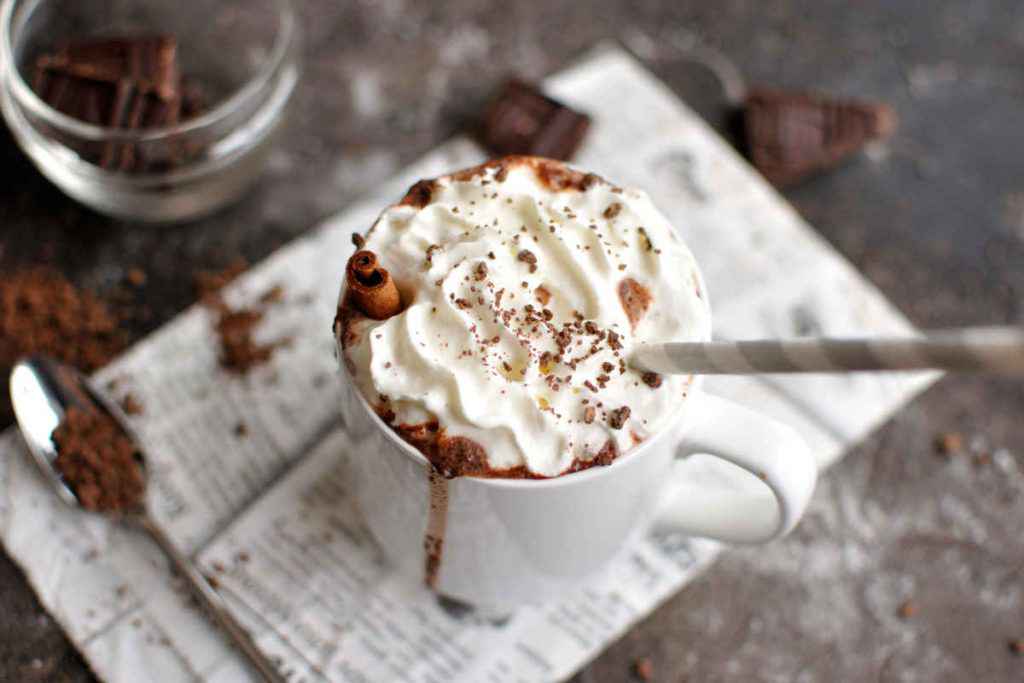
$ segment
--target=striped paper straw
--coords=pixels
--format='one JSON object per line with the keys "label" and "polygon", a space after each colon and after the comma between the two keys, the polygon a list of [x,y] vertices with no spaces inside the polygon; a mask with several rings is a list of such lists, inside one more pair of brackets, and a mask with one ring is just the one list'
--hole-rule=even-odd
{"label": "striped paper straw", "polygon": [[1024,374],[1024,328],[992,327],[931,332],[915,338],[879,338],[845,339],[815,338],[782,340],[726,341],[685,343],[640,344],[631,355],[630,363],[643,369],[667,374],[727,374],[816,373],[929,369],[1004,374]]}

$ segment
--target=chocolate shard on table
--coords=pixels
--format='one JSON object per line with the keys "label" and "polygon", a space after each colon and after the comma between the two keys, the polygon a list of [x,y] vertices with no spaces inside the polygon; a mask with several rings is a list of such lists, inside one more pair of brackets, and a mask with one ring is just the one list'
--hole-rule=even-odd
{"label": "chocolate shard on table", "polygon": [[895,112],[885,104],[839,99],[816,94],[768,89],[754,89],[748,95],[745,102],[744,123],[748,156],[755,167],[774,185],[781,188],[789,187],[820,171],[831,169],[866,146],[870,141],[889,137],[896,130],[897,120]]}
{"label": "chocolate shard on table", "polygon": [[570,160],[582,142],[590,125],[590,117],[574,110],[542,93],[537,87],[518,79],[510,79],[485,111],[480,132],[480,138],[483,145],[496,155],[508,155],[519,154],[540,156],[561,160]]}
{"label": "chocolate shard on table", "polygon": [[177,62],[177,42],[172,36],[118,37],[71,43],[64,45],[54,53],[40,58],[39,66],[58,70],[73,76],[114,83],[128,78],[140,90],[153,92],[162,99],[171,100],[178,96],[180,79]]}

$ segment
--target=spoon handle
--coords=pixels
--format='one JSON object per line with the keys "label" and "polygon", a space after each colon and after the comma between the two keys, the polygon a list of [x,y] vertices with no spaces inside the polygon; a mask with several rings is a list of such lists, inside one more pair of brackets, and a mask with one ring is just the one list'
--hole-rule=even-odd
{"label": "spoon handle", "polygon": [[196,597],[216,620],[223,630],[228,633],[238,648],[244,653],[263,679],[269,683],[287,683],[287,680],[257,646],[247,629],[233,617],[223,599],[213,588],[208,581],[198,570],[190,559],[180,551],[159,525],[145,514],[140,521],[141,526],[145,529],[161,548],[182,576],[186,578]]}
{"label": "spoon handle", "polygon": [[873,338],[851,339],[811,338],[804,339],[645,344],[638,346],[629,360],[635,365],[650,371],[673,374],[746,374],[867,371],[937,369],[960,372],[982,372],[1004,374],[1024,374],[1024,328],[992,327],[941,331],[910,338]]}

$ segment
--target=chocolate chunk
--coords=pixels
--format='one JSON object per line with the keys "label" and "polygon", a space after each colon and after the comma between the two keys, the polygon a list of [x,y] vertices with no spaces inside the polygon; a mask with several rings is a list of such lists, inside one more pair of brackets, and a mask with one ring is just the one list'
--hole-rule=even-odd
{"label": "chocolate chunk", "polygon": [[540,92],[539,88],[517,79],[512,79],[507,82],[485,113],[481,133],[481,142],[497,155],[526,154],[564,160],[570,159],[581,143],[590,125],[589,116],[573,110]]}
{"label": "chocolate chunk", "polygon": [[[111,128],[134,130],[170,126],[179,122],[181,108],[180,98],[166,101],[152,93],[141,90],[130,81],[124,80],[111,83],[68,75],[48,68],[42,68],[37,72],[34,84],[36,91],[48,104],[62,113],[90,124]],[[105,142],[97,148],[95,143],[88,143],[79,151],[87,160],[104,168],[126,171],[140,171],[145,167],[137,146],[129,143]]]}
{"label": "chocolate chunk", "polygon": [[[205,98],[198,84],[180,75],[177,60],[177,41],[171,36],[143,36],[139,37],[118,37],[69,44],[37,59],[33,87],[43,100],[64,114],[98,126],[134,130],[172,127],[207,110]],[[140,144],[105,142],[83,142],[73,144],[74,149],[83,159],[107,169],[128,172],[156,171],[174,167],[202,152],[199,144],[178,139]]]}
{"label": "chocolate chunk", "polygon": [[744,121],[748,155],[755,166],[771,183],[779,187],[791,186],[819,171],[830,169],[865,146],[870,140],[889,137],[896,128],[897,118],[892,109],[883,104],[834,99],[819,95],[756,88],[749,94],[746,101]]}

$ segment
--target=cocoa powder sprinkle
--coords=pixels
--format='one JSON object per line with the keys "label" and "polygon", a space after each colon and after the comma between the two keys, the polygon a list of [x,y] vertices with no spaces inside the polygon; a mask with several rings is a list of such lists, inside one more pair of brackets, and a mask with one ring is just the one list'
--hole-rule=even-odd
{"label": "cocoa powder sprinkle", "polygon": [[45,354],[72,365],[85,372],[90,372],[106,364],[125,346],[126,335],[119,327],[119,321],[105,304],[92,292],[76,288],[59,272],[50,268],[37,267],[5,274],[0,280],[0,374],[5,376],[19,357],[33,353]]}
{"label": "cocoa powder sprinkle", "polygon": [[58,454],[54,464],[84,508],[95,511],[126,511],[139,507],[143,500],[145,485],[140,456],[131,440],[112,417],[102,412],[70,407],[52,435]]}
{"label": "cocoa powder sprinkle", "polygon": [[518,260],[529,265],[529,269],[531,273],[536,272],[537,268],[537,258],[535,254],[529,250],[524,249],[519,252],[517,256]]}
{"label": "cocoa powder sprinkle", "polygon": [[648,386],[655,389],[660,387],[663,381],[660,374],[652,372],[644,372],[642,376],[642,381]]}
{"label": "cocoa powder sprinkle", "polygon": [[610,428],[617,430],[621,429],[624,426],[630,415],[631,409],[627,406],[622,406],[620,408],[610,411],[608,415],[608,424]]}
{"label": "cocoa powder sprinkle", "polygon": [[612,219],[619,215],[623,207],[621,203],[617,202],[614,202],[608,206],[603,213],[604,218],[608,219]]}

